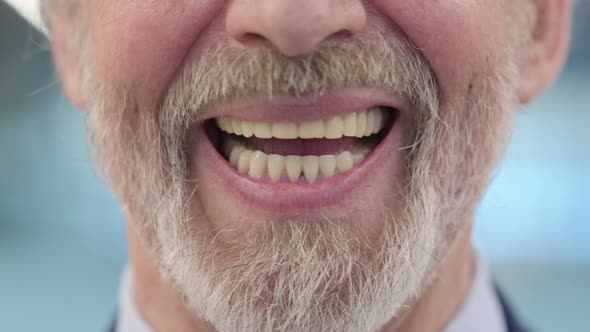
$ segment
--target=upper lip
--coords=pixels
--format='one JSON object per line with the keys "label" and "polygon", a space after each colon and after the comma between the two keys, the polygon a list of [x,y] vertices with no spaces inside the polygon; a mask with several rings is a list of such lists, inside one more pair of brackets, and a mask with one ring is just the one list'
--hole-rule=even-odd
{"label": "upper lip", "polygon": [[215,106],[202,113],[199,120],[201,121],[213,118],[224,117],[237,119],[245,121],[266,122],[291,122],[312,121],[336,115],[362,111],[372,107],[381,106],[393,108],[400,110],[404,109],[407,103],[402,97],[384,89],[366,88],[342,88],[325,91],[317,94],[300,96],[279,95],[272,98],[264,97],[249,98],[233,101]]}

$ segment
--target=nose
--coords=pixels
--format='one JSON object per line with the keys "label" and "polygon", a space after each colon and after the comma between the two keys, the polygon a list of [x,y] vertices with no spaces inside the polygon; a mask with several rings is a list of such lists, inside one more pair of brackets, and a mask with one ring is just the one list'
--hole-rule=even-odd
{"label": "nose", "polygon": [[366,26],[366,12],[361,0],[233,0],[229,6],[226,19],[226,28],[231,37],[244,44],[254,41],[264,41],[270,43],[283,54],[289,56],[295,56],[307,54],[324,41],[332,37],[347,37],[360,31]]}

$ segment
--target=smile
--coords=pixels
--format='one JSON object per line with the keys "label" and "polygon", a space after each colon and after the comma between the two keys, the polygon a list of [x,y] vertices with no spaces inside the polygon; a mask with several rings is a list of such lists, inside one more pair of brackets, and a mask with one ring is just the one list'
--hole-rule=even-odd
{"label": "smile", "polygon": [[[349,195],[362,193],[365,188],[384,185],[378,182],[392,177],[390,173],[379,175],[379,170],[383,168],[392,170],[392,165],[399,165],[400,155],[396,149],[401,147],[401,128],[405,120],[398,108],[403,104],[391,102],[392,97],[385,93],[377,94],[357,91],[345,93],[339,91],[312,99],[290,97],[250,102],[241,102],[216,111],[222,115],[210,117],[198,131],[208,144],[199,144],[205,153],[199,153],[200,174],[225,184],[223,188],[265,209],[286,211],[323,207],[341,202]],[[199,137],[196,142],[204,142]]]}
{"label": "smile", "polygon": [[329,118],[302,122],[253,122],[227,118],[216,118],[216,124],[221,133],[221,152],[228,162],[241,173],[256,179],[268,180],[273,182],[314,183],[331,178],[340,173],[346,172],[362,162],[379,141],[380,133],[386,126],[391,113],[387,108],[376,107],[368,110],[333,116]]}

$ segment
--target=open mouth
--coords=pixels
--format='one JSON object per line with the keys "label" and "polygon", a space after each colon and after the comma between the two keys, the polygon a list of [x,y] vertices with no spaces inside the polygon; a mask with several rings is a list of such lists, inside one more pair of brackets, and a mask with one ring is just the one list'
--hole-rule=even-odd
{"label": "open mouth", "polygon": [[347,172],[362,164],[390,131],[397,119],[398,112],[394,107],[376,106],[357,112],[347,113],[313,121],[295,122],[255,122],[226,117],[219,117],[207,122],[206,126],[209,139],[224,158],[237,172],[254,179],[276,183],[313,184],[321,182],[342,173]]}

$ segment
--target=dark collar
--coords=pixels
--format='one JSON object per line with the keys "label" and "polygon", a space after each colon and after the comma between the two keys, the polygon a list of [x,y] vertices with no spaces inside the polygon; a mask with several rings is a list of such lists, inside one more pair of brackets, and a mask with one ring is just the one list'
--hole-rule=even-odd
{"label": "dark collar", "polygon": [[505,320],[508,332],[532,332],[527,327],[526,329],[517,318],[515,313],[512,309],[506,297],[498,285],[495,286],[497,296],[500,302]]}

